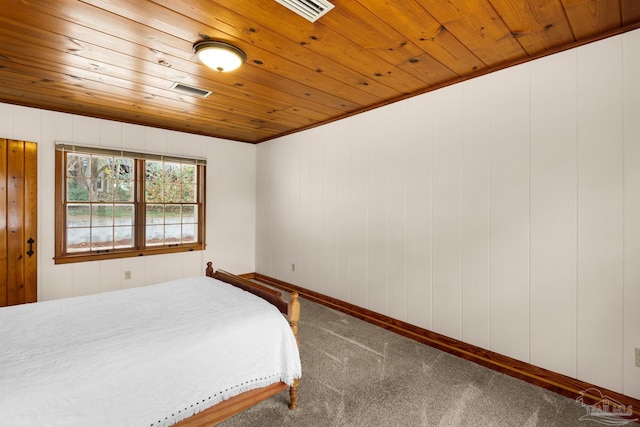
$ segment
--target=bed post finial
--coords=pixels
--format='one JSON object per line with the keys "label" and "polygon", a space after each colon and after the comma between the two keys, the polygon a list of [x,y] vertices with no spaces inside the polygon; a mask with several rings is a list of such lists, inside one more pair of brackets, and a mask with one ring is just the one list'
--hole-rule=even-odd
{"label": "bed post finial", "polygon": [[211,277],[213,277],[214,271],[213,267],[212,266],[212,262],[209,261],[208,263],[207,261],[206,276]]}

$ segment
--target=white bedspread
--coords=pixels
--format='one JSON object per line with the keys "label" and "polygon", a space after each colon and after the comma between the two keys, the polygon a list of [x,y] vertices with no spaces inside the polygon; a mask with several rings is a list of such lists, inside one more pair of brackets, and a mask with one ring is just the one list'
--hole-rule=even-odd
{"label": "white bedspread", "polygon": [[241,392],[282,381],[290,385],[301,376],[300,360],[295,340],[287,321],[277,309],[259,298],[225,283],[204,276],[156,285],[82,297],[0,308],[0,426],[131,426],[152,427],[169,425]]}

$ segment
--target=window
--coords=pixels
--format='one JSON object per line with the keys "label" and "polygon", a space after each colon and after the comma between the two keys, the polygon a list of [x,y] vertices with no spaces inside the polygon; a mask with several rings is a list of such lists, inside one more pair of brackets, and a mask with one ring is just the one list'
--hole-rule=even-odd
{"label": "window", "polygon": [[205,162],[200,160],[107,150],[102,148],[78,147],[58,143],[56,150],[56,263],[74,262],[204,249]]}

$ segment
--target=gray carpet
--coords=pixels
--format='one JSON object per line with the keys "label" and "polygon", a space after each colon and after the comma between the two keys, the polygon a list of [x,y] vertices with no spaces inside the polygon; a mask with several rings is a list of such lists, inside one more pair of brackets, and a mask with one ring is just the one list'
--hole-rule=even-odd
{"label": "gray carpet", "polygon": [[579,421],[587,410],[573,400],[445,353],[307,300],[301,299],[301,319],[299,332],[303,373],[299,388],[298,409],[292,412],[288,408],[288,392],[283,392],[231,418],[220,425],[225,427],[244,426],[363,426],[530,426],[602,426],[592,421]]}

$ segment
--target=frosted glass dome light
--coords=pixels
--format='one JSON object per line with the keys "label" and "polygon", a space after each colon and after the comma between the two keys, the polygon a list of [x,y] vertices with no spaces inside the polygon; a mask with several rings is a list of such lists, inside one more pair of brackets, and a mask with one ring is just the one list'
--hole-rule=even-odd
{"label": "frosted glass dome light", "polygon": [[220,72],[228,72],[236,69],[245,62],[246,56],[243,51],[227,43],[216,41],[203,41],[195,44],[193,48],[194,51],[202,63],[211,68]]}

